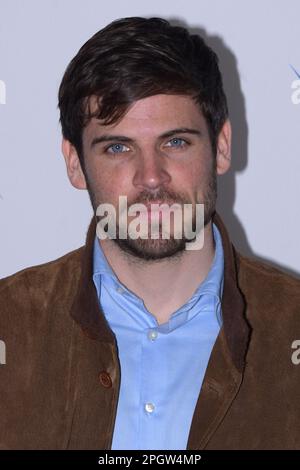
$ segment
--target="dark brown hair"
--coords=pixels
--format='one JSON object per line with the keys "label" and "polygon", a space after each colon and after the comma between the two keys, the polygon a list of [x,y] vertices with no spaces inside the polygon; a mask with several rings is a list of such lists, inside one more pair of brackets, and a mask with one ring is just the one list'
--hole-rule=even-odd
{"label": "dark brown hair", "polygon": [[[168,94],[186,94],[192,96],[200,107],[208,125],[213,151],[216,152],[217,137],[228,115],[227,101],[224,93],[221,74],[219,70],[217,56],[199,35],[191,34],[184,27],[172,26],[166,19],[156,18],[129,17],[114,21],[91,37],[80,49],[67,67],[59,88],[58,104],[63,136],[75,146],[84,168],[82,149],[82,130],[93,116],[103,120],[103,124],[112,124],[122,118],[133,102],[146,97],[161,93]],[[96,112],[91,112],[89,98],[93,95],[98,96]]]}

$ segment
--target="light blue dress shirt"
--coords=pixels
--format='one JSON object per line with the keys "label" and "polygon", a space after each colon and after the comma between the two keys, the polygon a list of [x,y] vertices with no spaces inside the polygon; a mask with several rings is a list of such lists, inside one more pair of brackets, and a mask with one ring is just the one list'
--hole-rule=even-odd
{"label": "light blue dress shirt", "polygon": [[[213,223],[213,234],[215,242],[215,256],[210,270],[207,276],[187,302],[173,313],[168,322],[159,325],[156,319],[146,308],[142,300],[120,282],[108,263],[96,236],[94,241],[93,268],[93,278],[101,307],[110,326],[116,336],[121,369],[121,384],[112,444],[113,450],[186,450],[192,418],[212,349],[222,324],[221,302],[223,289],[224,259],[221,236],[217,227]],[[170,297],[172,294],[172,286],[170,286]]]}

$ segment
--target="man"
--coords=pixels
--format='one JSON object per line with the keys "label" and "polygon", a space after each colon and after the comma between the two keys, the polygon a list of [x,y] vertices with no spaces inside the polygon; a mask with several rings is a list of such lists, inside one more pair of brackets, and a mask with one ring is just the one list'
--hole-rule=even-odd
{"label": "man", "polygon": [[[292,359],[292,344],[300,334],[299,308],[300,296],[299,281],[273,268],[243,256],[233,247],[220,217],[216,212],[217,177],[230,169],[231,130],[217,57],[201,38],[158,18],[134,18],[116,20],[94,35],[80,50],[68,66],[59,89],[59,105],[63,136],[62,149],[70,181],[77,189],[87,189],[92,203],[93,215],[84,246],[52,262],[26,269],[0,282],[0,331],[6,350],[6,364],[1,365],[0,446],[5,449],[291,449],[300,447],[299,368]],[[165,234],[162,222],[165,210],[152,207],[153,203],[193,207],[188,218],[194,230],[197,225],[197,207],[204,203],[203,227],[195,231],[192,240],[184,234],[176,239],[175,215]],[[121,221],[120,197],[127,197],[128,207],[142,203],[146,209],[139,222],[156,222],[159,237],[149,236],[148,225],[145,238],[130,236],[129,224],[134,220],[130,210]],[[98,211],[105,203],[115,208],[115,216],[107,220],[106,233],[111,219],[116,223],[116,236],[99,237],[98,227],[105,214]],[[203,246],[187,250],[187,244],[202,234],[204,238]],[[125,226],[127,237],[120,237]]]}

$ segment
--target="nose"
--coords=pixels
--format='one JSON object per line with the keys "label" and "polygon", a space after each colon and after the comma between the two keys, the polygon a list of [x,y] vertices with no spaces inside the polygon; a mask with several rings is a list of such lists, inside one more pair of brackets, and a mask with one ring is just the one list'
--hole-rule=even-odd
{"label": "nose", "polygon": [[137,167],[133,179],[133,184],[137,189],[142,190],[149,189],[153,190],[158,189],[166,185],[171,182],[171,177],[166,167],[167,163],[164,155],[155,150],[151,151],[147,151],[141,152],[141,154],[137,160]]}

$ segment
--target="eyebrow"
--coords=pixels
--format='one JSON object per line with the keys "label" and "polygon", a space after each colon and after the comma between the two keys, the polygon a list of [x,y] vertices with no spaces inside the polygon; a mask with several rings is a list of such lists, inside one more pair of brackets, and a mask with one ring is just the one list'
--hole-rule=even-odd
{"label": "eyebrow", "polygon": [[[93,148],[97,143],[116,141],[129,143],[133,143],[134,139],[131,138],[126,136],[118,135],[110,135],[106,134],[106,135],[99,136],[94,138],[91,143],[90,148]],[[202,136],[202,132],[200,130],[191,128],[178,128],[170,130],[164,133],[159,136],[160,139],[171,137],[176,134],[191,134],[195,135]]]}

